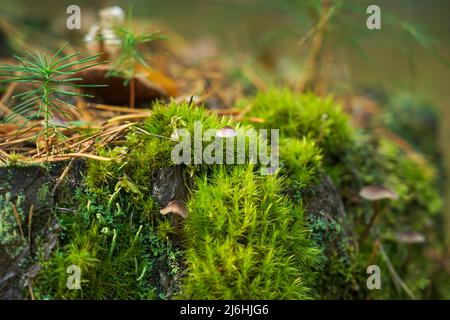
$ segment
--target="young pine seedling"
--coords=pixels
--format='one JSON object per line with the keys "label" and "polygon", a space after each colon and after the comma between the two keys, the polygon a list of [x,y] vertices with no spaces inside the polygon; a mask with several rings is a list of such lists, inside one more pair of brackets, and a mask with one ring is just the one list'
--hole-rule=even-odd
{"label": "young pine seedling", "polygon": [[156,40],[167,39],[157,32],[149,33],[136,34],[131,27],[131,16],[129,13],[128,26],[117,26],[114,31],[116,36],[120,39],[121,45],[118,57],[112,65],[112,69],[109,75],[121,76],[126,79],[125,84],[126,86],[129,82],[130,87],[129,104],[130,108],[135,108],[135,83],[136,63],[149,67],[138,48],[139,45]]}
{"label": "young pine seedling", "polygon": [[67,44],[66,44],[53,55],[49,57],[44,53],[35,53],[27,52],[28,57],[14,56],[19,65],[0,65],[0,77],[5,77],[0,83],[15,83],[24,82],[33,84],[33,88],[14,96],[14,98],[19,100],[18,104],[13,108],[13,113],[3,119],[2,122],[12,123],[17,122],[18,119],[22,119],[17,133],[20,133],[23,128],[32,120],[41,120],[41,129],[36,137],[37,145],[40,137],[44,135],[45,150],[48,157],[49,154],[49,141],[52,136],[61,134],[58,130],[61,126],[55,121],[57,113],[67,118],[67,114],[63,108],[65,106],[74,107],[66,102],[63,98],[81,96],[89,96],[84,94],[79,93],[76,89],[80,87],[94,87],[97,85],[88,85],[76,84],[83,79],[72,76],[77,72],[105,62],[96,62],[99,55],[84,58],[73,61],[80,53],[75,53],[68,55],[63,55],[62,53]]}

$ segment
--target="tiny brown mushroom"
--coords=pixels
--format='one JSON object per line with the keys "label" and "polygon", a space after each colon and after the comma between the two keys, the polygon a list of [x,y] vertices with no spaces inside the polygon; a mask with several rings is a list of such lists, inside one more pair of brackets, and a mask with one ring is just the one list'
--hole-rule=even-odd
{"label": "tiny brown mushroom", "polygon": [[397,233],[395,239],[399,242],[409,244],[416,244],[425,243],[426,239],[425,236],[417,232],[411,231],[407,232],[401,232]]}
{"label": "tiny brown mushroom", "polygon": [[[166,207],[160,210],[160,213],[163,215],[173,214],[171,221],[172,225],[175,230],[176,235],[180,235],[180,219],[186,219],[188,216],[188,211],[184,203],[178,200],[172,200],[174,201],[170,201]],[[176,236],[174,240],[173,238],[174,243],[178,243],[178,240]]]}
{"label": "tiny brown mushroom", "polygon": [[216,135],[217,137],[226,138],[233,137],[237,134],[234,128],[230,126],[226,126],[221,129],[217,131]]}
{"label": "tiny brown mushroom", "polygon": [[184,219],[188,218],[188,211],[184,203],[178,200],[172,200],[174,201],[170,201],[166,207],[160,210],[161,215],[166,215],[170,213],[173,213],[178,215]]}
{"label": "tiny brown mushroom", "polygon": [[374,201],[385,199],[389,199],[396,200],[398,199],[398,195],[392,190],[383,186],[377,185],[371,185],[362,188],[359,193],[359,195],[363,198],[367,200]]}
{"label": "tiny brown mushroom", "polygon": [[404,260],[403,265],[407,265],[410,259],[412,251],[412,247],[413,245],[422,244],[426,242],[426,240],[425,236],[417,232],[412,231],[408,231],[406,232],[400,232],[395,235],[395,239],[396,241],[407,245],[407,252],[406,257]]}
{"label": "tiny brown mushroom", "polygon": [[372,216],[363,233],[360,240],[360,244],[362,244],[369,232],[376,218],[379,214],[380,210],[379,202],[384,199],[398,200],[398,196],[396,192],[386,187],[379,185],[371,185],[364,187],[360,190],[359,194],[362,198],[367,200],[372,201],[373,212]]}

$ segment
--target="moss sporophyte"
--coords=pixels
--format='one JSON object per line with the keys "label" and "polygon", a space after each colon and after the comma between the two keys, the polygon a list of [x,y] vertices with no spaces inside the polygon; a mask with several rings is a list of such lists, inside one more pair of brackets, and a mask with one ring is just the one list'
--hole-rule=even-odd
{"label": "moss sporophyte", "polygon": [[[270,136],[268,138],[267,129],[259,129],[258,131],[252,128],[234,128],[230,126],[226,126],[220,129],[211,128],[203,131],[203,126],[201,121],[194,121],[193,138],[191,132],[186,129],[175,129],[170,138],[180,142],[173,147],[171,154],[171,158],[174,164],[210,164],[259,164],[265,166],[261,168],[261,175],[267,175],[275,173],[279,166],[279,129],[270,129]],[[204,142],[210,142],[206,146],[202,146]]]}

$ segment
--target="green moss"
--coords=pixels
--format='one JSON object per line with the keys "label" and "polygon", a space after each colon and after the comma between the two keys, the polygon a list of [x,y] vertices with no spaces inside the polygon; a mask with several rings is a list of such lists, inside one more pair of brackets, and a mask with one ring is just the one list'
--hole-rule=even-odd
{"label": "green moss", "polygon": [[349,124],[349,118],[341,110],[340,106],[336,105],[330,97],[324,99],[311,94],[306,94],[302,95],[294,93],[287,89],[272,89],[267,92],[257,94],[255,98],[250,101],[241,102],[242,106],[249,103],[253,106],[250,114],[255,117],[259,117],[265,120],[264,123],[255,125],[258,127],[279,129],[281,137],[302,139],[305,137],[313,141],[322,149],[327,161],[339,156],[343,152],[350,147],[352,133],[352,129]]}
{"label": "green moss", "polygon": [[293,206],[282,194],[283,185],[281,180],[275,176],[263,177],[255,173],[251,166],[235,166],[228,169],[223,167],[213,170],[212,174],[200,176],[197,180],[197,187],[189,203],[190,216],[185,224],[187,275],[183,284],[184,297],[198,299],[304,299],[310,297],[309,292],[308,273],[314,265],[317,252],[312,246],[303,222],[303,212],[301,208]]}
{"label": "green moss", "polygon": [[[409,298],[403,290],[398,290],[384,260],[378,250],[374,249],[375,241],[380,240],[390,260],[405,283],[418,298],[429,298],[436,297],[431,290],[431,285],[436,271],[434,262],[424,258],[425,252],[433,247],[438,249],[442,240],[442,236],[436,227],[439,222],[437,214],[441,209],[442,204],[440,195],[436,185],[436,173],[432,166],[408,155],[392,142],[384,138],[374,138],[366,134],[355,133],[352,138],[353,142],[351,147],[341,154],[340,160],[333,165],[328,165],[325,169],[333,178],[343,199],[350,222],[354,225],[357,239],[373,212],[371,203],[362,199],[358,195],[359,190],[364,186],[372,184],[381,184],[391,188],[399,195],[399,199],[395,201],[384,201],[382,205],[383,211],[372,230],[376,235],[361,247],[357,253],[352,264],[360,266],[360,271],[370,264],[378,264],[383,272],[383,290],[367,291],[364,287],[358,291],[365,293],[365,297],[372,298],[398,299]],[[422,233],[427,239],[427,244],[410,246],[395,241],[395,234],[402,231],[414,231]]]}
{"label": "green moss", "polygon": [[[242,165],[181,165],[194,180],[188,202],[189,214],[180,233],[166,217],[161,216],[157,202],[152,197],[152,183],[155,169],[173,166],[171,152],[176,143],[170,137],[179,129],[186,129],[193,135],[195,121],[201,121],[204,131],[211,128],[219,129],[227,125],[249,129],[249,124],[237,124],[228,119],[211,115],[201,108],[172,102],[168,105],[156,104],[150,117],[128,132],[124,145],[112,148],[106,147],[99,149],[99,154],[116,159],[109,162],[89,161],[86,189],[81,191],[77,197],[76,213],[58,214],[62,231],[57,251],[48,262],[43,262],[44,271],[36,285],[39,298],[152,298],[168,299],[175,296],[181,298],[276,299],[339,298],[406,298],[402,292],[397,291],[380,256],[373,253],[374,238],[359,248],[352,245],[359,236],[357,227],[353,239],[347,239],[339,220],[326,211],[314,216],[303,207],[305,195],[310,194],[322,175],[331,176],[343,200],[349,225],[363,226],[371,211],[371,205],[358,197],[359,188],[368,184],[383,184],[391,187],[401,196],[397,202],[385,202],[386,210],[374,227],[388,254],[406,282],[417,295],[423,298],[432,284],[433,265],[423,259],[424,247],[415,247],[405,264],[408,247],[392,241],[394,232],[412,229],[425,233],[432,244],[437,236],[429,226],[441,206],[439,195],[434,186],[435,174],[426,163],[420,164],[408,157],[392,142],[363,135],[350,127],[348,118],[330,98],[322,99],[311,94],[300,95],[284,90],[273,90],[241,103],[250,103],[254,106],[249,115],[266,119],[255,128],[280,129],[280,169],[275,176],[261,176],[258,165],[250,165],[247,157]],[[383,292],[368,291],[365,285],[366,269],[369,264],[379,264],[383,271]],[[79,264],[83,271],[82,291],[69,290],[65,287],[66,269],[69,264]]]}
{"label": "green moss", "polygon": [[195,121],[201,121],[204,131],[211,128],[219,129],[231,122],[214,116],[209,116],[204,110],[194,107],[190,107],[186,104],[177,105],[174,101],[168,106],[159,103],[153,106],[152,116],[147,119],[143,124],[131,129],[127,136],[125,145],[111,149],[105,149],[99,150],[99,154],[115,158],[117,161],[109,162],[102,162],[90,161],[89,170],[87,181],[89,187],[98,191],[103,187],[109,187],[114,186],[114,182],[123,173],[133,173],[128,175],[138,186],[150,186],[152,174],[158,168],[168,167],[173,165],[171,158],[171,152],[173,148],[178,142],[171,140],[172,133],[178,129],[187,129],[192,135],[194,132],[194,125]]}
{"label": "green moss", "polygon": [[[25,216],[23,210],[21,209],[21,205],[24,199],[21,195],[13,200],[9,192],[5,194],[0,196],[0,244],[12,259],[16,258],[25,248],[28,245],[24,237],[21,235],[20,230],[24,230],[25,220]],[[18,215],[17,218],[14,211],[14,207]],[[20,227],[18,223],[21,223]]]}
{"label": "green moss", "polygon": [[[63,230],[58,250],[49,261],[43,262],[44,268],[37,291],[41,293],[40,297],[65,298],[123,298],[169,298],[177,292],[177,279],[181,270],[179,249],[174,247],[170,241],[173,231],[168,225],[168,221],[159,214],[159,208],[151,195],[152,179],[155,169],[171,166],[170,151],[176,143],[160,136],[169,135],[176,125],[181,125],[204,119],[204,127],[221,125],[222,121],[217,118],[209,118],[204,111],[174,104],[169,107],[160,104],[155,106],[153,115],[139,128],[134,128],[128,133],[125,145],[110,149],[100,149],[98,153],[116,159],[110,162],[89,161],[86,189],[77,196],[78,207],[75,214],[59,214],[59,221]],[[65,285],[66,269],[71,264],[80,265],[83,275],[82,290],[68,290]],[[174,118],[176,113],[186,116],[186,123]]]}
{"label": "green moss", "polygon": [[[60,247],[52,259],[45,264],[46,278],[41,278],[41,292],[50,292],[50,296],[67,298],[144,297],[171,297],[157,285],[145,288],[136,283],[134,270],[147,269],[149,277],[161,263],[169,263],[167,274],[173,282],[179,277],[181,263],[179,251],[172,249],[170,241],[175,231],[168,220],[160,215],[157,205],[150,195],[153,174],[156,169],[173,165],[169,155],[176,142],[163,137],[170,137],[174,130],[184,128],[193,134],[195,121],[201,121],[204,131],[212,128],[219,129],[227,125],[238,127],[229,120],[208,115],[203,109],[173,104],[168,106],[156,105],[150,118],[141,126],[130,131],[125,146],[100,150],[100,154],[115,158],[113,162],[90,162],[87,179],[87,190],[79,200],[81,204],[75,215],[61,215],[60,220],[64,230]],[[317,250],[312,246],[303,223],[302,209],[292,204],[283,194],[283,183],[281,178],[260,176],[257,168],[249,165],[233,166],[202,165],[185,168],[198,177],[193,187],[194,194],[190,202],[190,217],[185,223],[184,240],[181,247],[185,253],[183,260],[189,273],[182,283],[180,297],[281,298],[309,298],[308,271],[313,267]],[[311,175],[320,160],[319,152],[313,143],[304,140],[296,142],[298,156],[302,150],[308,151],[298,163],[294,156],[286,159],[286,164],[308,183]],[[66,276],[64,265],[81,264],[85,280],[82,292],[66,290],[63,280]],[[218,284],[211,278],[199,283],[198,278],[209,276],[196,266],[205,254],[218,258],[216,262],[207,267],[224,271],[224,282]],[[211,202],[221,202],[221,209],[214,216],[218,221],[212,224],[205,220],[205,213],[210,211]],[[132,250],[129,241],[142,225],[141,236],[147,245]],[[116,231],[115,245],[113,249],[111,233]],[[158,284],[158,280],[146,278],[148,283]],[[131,257],[138,258],[138,269]],[[196,286],[202,286],[201,290],[195,291]],[[216,239],[215,245],[209,239]],[[149,255],[153,258],[141,259]],[[286,243],[285,238],[293,239]]]}
{"label": "green moss", "polygon": [[[182,286],[182,297],[195,298],[277,298],[309,298],[306,270],[312,268],[316,252],[308,239],[307,231],[302,225],[302,208],[295,208],[283,194],[281,178],[260,176],[256,167],[248,166],[199,165],[195,168],[197,176],[193,189],[193,195],[189,202],[190,216],[185,222],[185,243],[187,275]],[[203,130],[212,128],[219,129],[227,125],[238,126],[230,121],[209,115],[202,109],[173,105],[163,109],[157,107],[152,116],[145,123],[143,127],[148,133],[169,137],[176,128],[184,128],[193,134],[195,121],[201,121]],[[296,169],[296,173],[304,178],[304,183],[308,182],[320,158],[319,152],[313,143],[305,141],[298,143],[297,155],[307,150],[300,161],[294,161],[295,155],[286,159],[286,163]],[[285,243],[284,238],[292,238],[292,243]]]}
{"label": "green moss", "polygon": [[300,140],[296,138],[284,138],[280,139],[280,158],[281,172],[287,181],[286,185],[297,190],[300,190],[309,186],[315,182],[321,169],[323,156],[321,151],[313,140],[304,137]]}
{"label": "green moss", "polygon": [[[167,293],[167,288],[158,287],[160,270],[166,270],[172,279],[178,275],[179,269],[175,262],[171,261],[168,257],[177,257],[179,253],[169,242],[163,241],[158,237],[145,217],[136,214],[131,222],[130,218],[131,212],[126,213],[119,208],[125,204],[119,200],[112,210],[108,210],[106,203],[101,203],[95,194],[86,191],[77,195],[77,199],[80,204],[75,213],[59,214],[59,222],[62,229],[59,245],[56,251],[48,261],[41,260],[43,270],[37,280],[35,293],[38,298],[77,299],[145,299],[155,297],[159,294],[164,296],[176,292],[176,288],[172,287],[172,292]],[[66,270],[71,265],[77,265],[81,270],[81,290],[71,290],[66,287],[67,275]]]}
{"label": "green moss", "polygon": [[[361,187],[371,184],[382,184],[395,190],[399,195],[399,201],[385,202],[383,215],[374,227],[377,238],[381,240],[394,266],[400,269],[402,278],[418,297],[433,297],[431,290],[436,269],[432,267],[434,262],[422,258],[428,247],[438,248],[443,236],[432,225],[440,223],[437,214],[441,209],[441,198],[436,185],[436,173],[432,166],[424,161],[418,161],[404,152],[392,142],[384,138],[378,139],[370,135],[362,134],[348,125],[348,118],[329,98],[324,100],[311,95],[297,95],[286,90],[273,89],[266,93],[260,93],[252,100],[241,103],[246,105],[250,103],[254,106],[248,115],[262,118],[266,121],[258,126],[268,128],[279,128],[281,133],[281,161],[288,186],[289,194],[296,202],[300,204],[314,181],[314,170],[330,175],[343,199],[349,225],[363,226],[372,213],[371,204],[357,196]],[[316,295],[323,298],[407,298],[404,292],[397,290],[387,269],[386,264],[377,251],[373,249],[375,238],[357,250],[343,240],[332,248],[342,248],[342,252],[329,252],[323,254],[315,286]],[[311,217],[309,223],[315,243],[325,253],[330,246],[330,239],[322,237],[324,227],[331,234],[338,234],[341,227],[337,221],[329,221]],[[320,149],[325,158],[321,166],[317,161],[306,174],[311,180],[304,182],[305,178],[300,175],[306,172],[301,169],[302,157],[310,158],[308,148],[300,147],[291,138],[306,138],[309,143],[315,143]],[[384,272],[382,293],[365,289],[365,268],[370,264],[379,264]],[[392,241],[394,233],[412,230],[423,233],[428,238],[428,245],[424,246],[417,245],[413,248]],[[358,240],[360,228],[355,228],[354,240]],[[345,261],[341,261],[341,257],[346,257]]]}
{"label": "green moss", "polygon": [[37,198],[40,203],[46,203],[50,197],[51,196],[49,188],[49,184],[47,183],[45,183],[39,188],[38,193],[38,198]]}
{"label": "green moss", "polygon": [[[362,143],[366,140],[362,137],[348,154],[353,160],[360,162],[358,166],[360,172],[358,173],[360,186],[379,182],[388,186],[397,192],[400,200],[385,202],[383,214],[374,228],[379,237],[383,242],[387,254],[404,281],[417,297],[426,298],[431,298],[429,289],[434,271],[434,262],[424,258],[425,252],[431,248],[438,248],[443,239],[438,227],[439,223],[439,218],[437,214],[441,210],[442,204],[440,195],[436,185],[436,172],[432,166],[409,156],[392,142],[383,138],[376,140],[372,147]],[[421,232],[427,238],[427,244],[410,246],[395,241],[394,236],[396,232],[411,231]],[[352,212],[356,222],[362,223],[372,212],[369,204],[361,200],[348,205],[348,210]],[[403,291],[399,292],[387,273],[381,296],[375,292],[373,297],[396,298],[409,298]],[[352,177],[351,171],[352,162],[342,164],[343,179],[339,184],[344,185],[349,185],[348,180]],[[360,249],[362,256],[366,259],[373,247],[369,245]],[[374,160],[363,162],[360,152],[365,149],[364,154],[369,151],[369,157]],[[385,261],[378,255],[375,261],[388,270]]]}
{"label": "green moss", "polygon": [[367,297],[367,290],[361,290],[361,285],[365,284],[366,276],[364,272],[365,267],[357,257],[343,230],[341,225],[327,213],[321,212],[317,215],[309,215],[307,218],[308,225],[311,229],[312,238],[317,247],[321,249],[320,262],[314,274],[314,297],[321,299],[363,299]]}

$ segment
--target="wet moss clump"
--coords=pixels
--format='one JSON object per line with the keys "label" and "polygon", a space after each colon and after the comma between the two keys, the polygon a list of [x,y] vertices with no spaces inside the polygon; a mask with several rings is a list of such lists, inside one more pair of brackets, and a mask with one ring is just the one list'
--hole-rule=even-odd
{"label": "wet moss clump", "polygon": [[[194,180],[191,190],[192,196],[188,202],[189,216],[184,222],[181,232],[171,227],[169,219],[158,212],[161,206],[152,195],[152,178],[156,169],[173,166],[170,153],[176,142],[168,139],[175,130],[183,128],[193,133],[195,121],[201,121],[204,131],[211,128],[219,129],[227,125],[234,125],[231,120],[209,115],[204,109],[173,103],[169,106],[156,105],[150,118],[129,133],[124,146],[99,150],[100,154],[115,158],[114,162],[90,162],[85,189],[79,192],[78,206],[73,213],[58,215],[62,229],[59,249],[45,265],[40,288],[41,297],[56,298],[163,298],[177,297],[210,298],[216,297],[237,298],[310,298],[308,272],[314,264],[317,251],[311,244],[307,229],[303,226],[302,207],[294,206],[282,192],[283,180],[276,176],[268,177],[260,175],[259,167],[248,164],[237,166],[194,164],[183,167]],[[82,290],[69,290],[65,287],[66,267],[71,264],[81,265],[82,273]],[[209,220],[206,209],[213,200],[222,210],[215,213],[215,221]],[[217,259],[206,267],[214,273],[205,272],[205,255]],[[172,264],[161,276],[161,265],[170,261],[171,256]],[[216,277],[223,272],[224,281],[217,282]],[[230,181],[227,186],[220,182]],[[277,283],[278,290],[271,288]],[[248,193],[238,194],[247,189]],[[243,174],[249,178],[242,180]]]}
{"label": "wet moss clump", "polygon": [[[444,233],[437,227],[440,223],[438,213],[442,208],[441,197],[438,190],[436,172],[431,164],[408,153],[389,140],[351,127],[347,116],[329,99],[324,100],[311,95],[299,95],[286,90],[273,89],[266,93],[260,93],[253,99],[242,104],[254,104],[248,116],[259,117],[267,120],[258,126],[281,129],[281,140],[286,138],[307,139],[318,146],[323,156],[322,164],[316,169],[323,174],[330,176],[343,202],[346,214],[345,220],[332,218],[333,209],[314,217],[308,209],[305,213],[315,241],[323,253],[317,275],[315,289],[317,298],[413,298],[401,289],[388,271],[387,263],[380,253],[377,246],[381,243],[394,267],[416,298],[435,298],[443,295],[439,288],[438,266],[426,256],[432,248],[440,248]],[[383,184],[398,192],[399,200],[384,203],[383,215],[371,231],[375,234],[369,241],[358,247],[359,238],[372,212],[371,203],[359,197],[359,190],[369,184]],[[299,184],[297,179],[291,180],[292,172],[287,164],[286,168],[289,193],[295,201],[304,202],[306,195],[312,191],[313,184]],[[369,264],[378,264],[383,271],[382,280],[383,290],[368,290],[365,285],[366,269]],[[405,231],[416,231],[426,236],[426,244],[410,245],[396,241],[396,234]],[[345,232],[342,237],[336,236],[349,228],[353,232]],[[293,152],[287,150],[289,158]],[[283,154],[280,161],[283,166]],[[334,242],[330,237],[337,237]]]}
{"label": "wet moss clump", "polygon": [[[79,190],[77,194],[78,207],[72,212],[57,215],[61,229],[58,247],[49,260],[42,262],[42,271],[37,281],[36,296],[42,299],[144,299],[166,298],[176,290],[171,283],[161,283],[160,277],[175,277],[179,271],[177,257],[180,253],[165,239],[159,238],[146,217],[137,215],[133,216],[128,215],[124,203],[118,200],[113,207],[108,207],[108,203],[103,203],[96,195],[87,190]],[[81,269],[81,290],[72,290],[67,287],[67,267],[74,265]]]}
{"label": "wet moss clump", "polygon": [[311,299],[311,271],[317,262],[318,251],[311,243],[308,231],[304,223],[302,208],[293,204],[283,193],[283,181],[277,176],[260,176],[251,166],[237,167],[228,168],[222,167],[213,170],[211,174],[202,175],[197,179],[196,186],[189,204],[191,215],[185,224],[187,274],[183,287],[184,297],[198,299]]}
{"label": "wet moss clump", "polygon": [[[315,264],[318,252],[309,239],[309,234],[303,223],[303,212],[301,206],[296,206],[283,194],[284,182],[280,176],[262,176],[259,166],[250,165],[248,157],[243,165],[187,165],[187,170],[196,176],[188,203],[189,217],[184,221],[183,245],[186,274],[181,283],[181,293],[178,297],[200,299],[268,299],[302,299],[311,298],[309,272]],[[156,108],[154,114],[144,126],[149,133],[168,136],[173,132],[173,120],[176,116],[183,128],[194,134],[194,125],[196,121],[201,121],[204,131],[211,128],[218,129],[228,125],[238,128],[235,123],[209,115],[204,110],[185,106],[171,106],[167,109]],[[308,168],[303,175],[308,179]],[[316,156],[313,150],[310,157]],[[305,158],[305,165],[310,160]]]}
{"label": "wet moss clump", "polygon": [[[164,139],[165,131],[174,129],[178,123],[171,118],[183,112],[192,119],[208,118],[205,112],[174,104],[169,107],[163,105],[155,106],[154,115],[138,127],[132,129],[127,135],[125,144],[119,147],[99,149],[99,153],[115,159],[110,162],[89,161],[84,187],[78,190],[74,208],[66,213],[57,213],[61,231],[58,248],[49,260],[42,262],[43,270],[37,281],[36,295],[40,298],[89,299],[169,299],[180,292],[178,279],[182,276],[182,248],[174,242],[175,233],[169,219],[162,216],[159,212],[160,206],[152,194],[153,177],[157,169],[171,167],[170,152],[175,143],[169,139]],[[81,270],[81,290],[69,290],[66,285],[67,274],[66,270],[69,265],[79,266]],[[170,116],[167,121],[173,125],[167,127],[160,115]],[[214,119],[214,124],[220,123],[219,119]]]}
{"label": "wet moss clump", "polygon": [[[249,115],[264,119],[263,123],[252,124],[257,127],[279,129],[281,137],[302,139],[306,138],[315,143],[322,151],[325,157],[325,162],[330,162],[334,159],[339,158],[340,154],[351,148],[351,139],[354,129],[350,126],[348,117],[341,109],[341,107],[334,102],[331,97],[321,98],[313,94],[298,94],[286,89],[272,89],[267,92],[257,94],[253,99],[241,101],[241,105],[252,105]],[[284,153],[290,153],[288,149]]]}
{"label": "wet moss clump", "polygon": [[[375,244],[381,242],[392,262],[401,274],[405,282],[418,297],[432,297],[441,291],[433,289],[433,266],[422,258],[427,246],[408,247],[395,241],[394,233],[403,230],[414,230],[425,234],[432,246],[440,239],[432,226],[441,204],[434,184],[435,172],[425,163],[419,164],[391,142],[362,133],[350,126],[349,119],[330,98],[321,99],[311,94],[299,95],[284,89],[274,89],[238,103],[253,106],[247,116],[265,119],[263,123],[235,123],[230,118],[213,116],[203,109],[186,103],[154,104],[151,117],[129,130],[124,145],[100,147],[99,154],[115,160],[106,162],[89,161],[85,185],[78,190],[73,209],[64,213],[56,212],[61,228],[57,250],[49,260],[42,262],[43,270],[35,284],[38,298],[141,299],[166,299],[177,298],[218,299],[407,298],[391,279],[386,265]],[[251,164],[247,155],[242,164],[174,164],[170,154],[177,143],[176,134],[183,129],[194,135],[196,120],[201,122],[203,131],[230,126],[234,128],[280,129],[280,168],[272,175],[261,175],[261,164]],[[176,227],[171,217],[161,215],[159,211],[165,205],[154,193],[157,170],[178,167],[189,179],[185,186],[190,195],[184,200],[190,214]],[[371,213],[371,205],[357,195],[362,186],[376,183],[388,185],[400,195],[399,201],[384,204],[385,212],[373,228],[373,236],[364,244],[358,245],[361,230]],[[382,269],[383,289],[381,293],[366,289],[366,269],[369,264],[379,264]],[[67,267],[73,264],[80,266],[82,273],[82,290],[67,290]]]}

